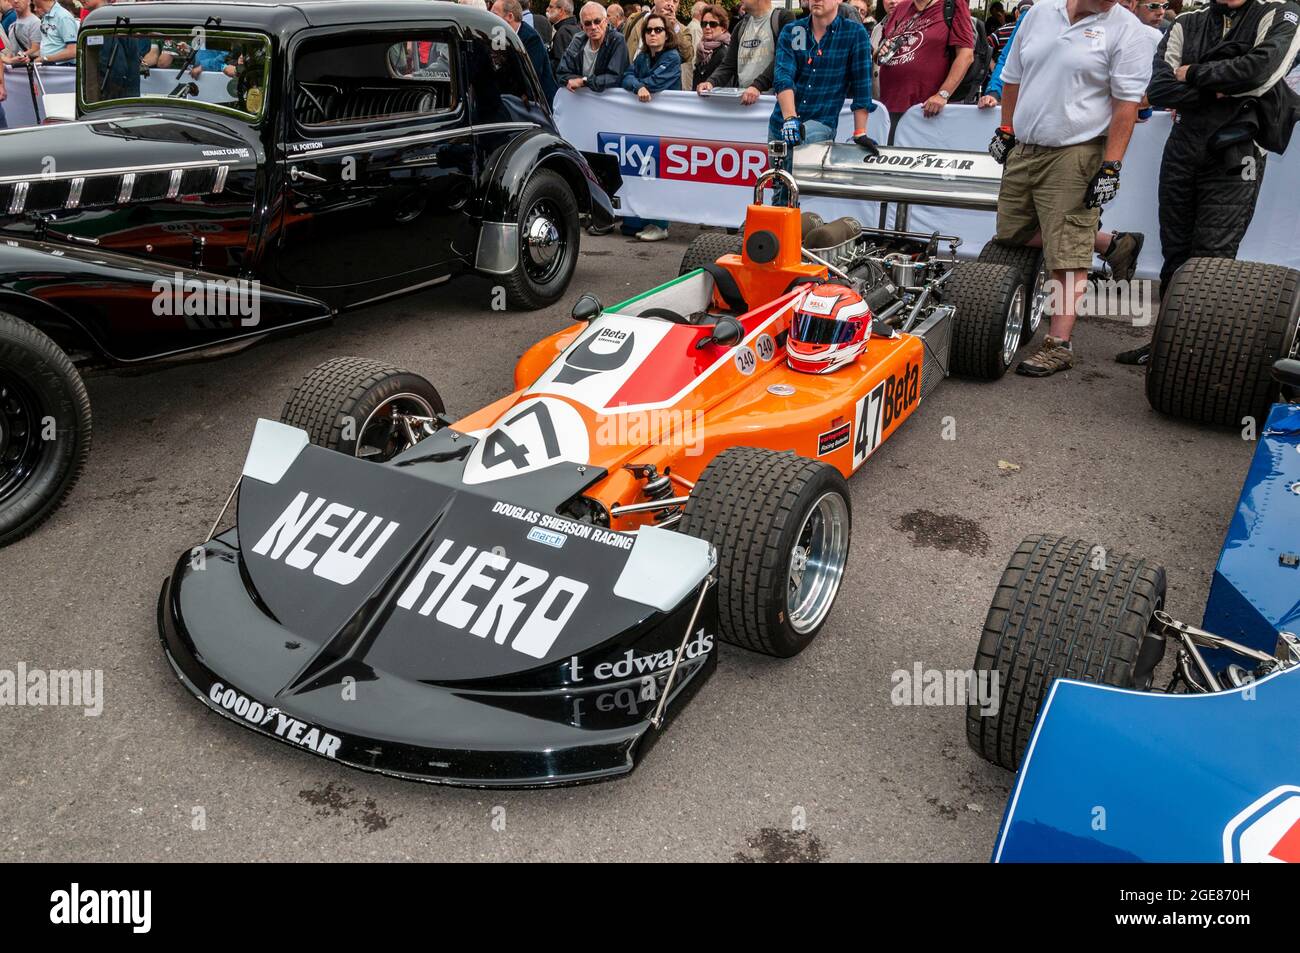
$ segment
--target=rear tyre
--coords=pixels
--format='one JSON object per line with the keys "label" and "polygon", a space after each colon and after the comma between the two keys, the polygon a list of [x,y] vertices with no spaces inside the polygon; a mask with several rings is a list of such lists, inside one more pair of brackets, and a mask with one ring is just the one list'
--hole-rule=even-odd
{"label": "rear tyre", "polygon": [[1019,273],[1010,266],[977,262],[958,262],[944,287],[942,299],[955,306],[950,354],[950,373],[978,379],[993,380],[1002,377],[1010,366],[1021,343],[1025,308],[1025,284]]}
{"label": "rear tyre", "polygon": [[990,239],[982,248],[976,260],[985,263],[1006,265],[1015,269],[1026,289],[1024,321],[1022,326],[1021,345],[1029,343],[1038,331],[1046,311],[1046,273],[1041,249],[1025,246],[1008,245]]}
{"label": "rear tyre", "polygon": [[43,332],[19,318],[0,311],[0,546],[8,545],[33,531],[53,513],[81,475],[89,452],[92,428],[90,401],[79,374],[63,350]]}
{"label": "rear tyre", "polygon": [[723,640],[757,652],[785,658],[796,655],[811,643],[829,615],[837,594],[847,556],[851,529],[851,511],[846,481],[834,467],[787,452],[779,453],[765,449],[738,447],[725,450],[709,463],[690,493],[679,529],[711,543],[716,547],[720,635]]}
{"label": "rear tyre", "polygon": [[731,254],[741,254],[743,237],[739,235],[730,235],[719,232],[710,232],[698,236],[692,240],[684,254],[679,270],[679,277],[706,264],[711,264],[724,255]]}
{"label": "rear tyre", "polygon": [[1204,425],[1241,426],[1246,416],[1262,423],[1280,390],[1270,373],[1274,361],[1290,356],[1295,346],[1300,315],[1300,272],[1282,266],[1225,259],[1191,259],[1174,274],[1165,293],[1154,335],[1145,386],[1149,402],[1157,411]]}
{"label": "rear tyre", "polygon": [[438,425],[436,417],[446,409],[436,389],[424,377],[383,362],[353,357],[328,359],[308,374],[291,393],[281,413],[281,422],[307,431],[312,444],[374,462],[385,462],[429,435]]}
{"label": "rear tyre", "polygon": [[[1151,674],[1163,651],[1163,641],[1146,633],[1155,611],[1163,606],[1166,585],[1164,567],[1073,538],[1036,536],[1023,540],[1007,564],[987,615],[976,658],[975,671],[996,673],[999,697],[997,712],[983,716],[977,704],[967,707],[967,737],[972,748],[990,762],[1013,770],[1020,765],[1035,723],[1053,681],[1062,677],[1124,688],[1149,689]],[[1145,638],[1156,638],[1158,654],[1144,655],[1143,672],[1137,671],[1140,651]]]}
{"label": "rear tyre", "polygon": [[577,262],[580,245],[579,209],[570,186],[559,174],[544,169],[533,173],[521,194],[518,226],[519,260],[515,269],[503,278],[509,307],[533,310],[552,305],[564,294]]}

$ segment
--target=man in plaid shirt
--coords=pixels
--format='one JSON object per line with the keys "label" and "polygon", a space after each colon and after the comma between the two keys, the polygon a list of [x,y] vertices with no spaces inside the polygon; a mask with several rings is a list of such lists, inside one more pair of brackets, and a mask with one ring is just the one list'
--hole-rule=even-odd
{"label": "man in plaid shirt", "polygon": [[838,16],[841,0],[810,0],[810,15],[798,19],[785,26],[778,39],[775,61],[774,86],[778,101],[769,123],[768,141],[782,139],[792,147],[802,142],[825,141],[834,137],[844,99],[850,99],[854,117],[854,139],[874,152],[874,144],[866,136],[868,114],[874,107],[871,89],[872,62],[869,35],[861,23]]}

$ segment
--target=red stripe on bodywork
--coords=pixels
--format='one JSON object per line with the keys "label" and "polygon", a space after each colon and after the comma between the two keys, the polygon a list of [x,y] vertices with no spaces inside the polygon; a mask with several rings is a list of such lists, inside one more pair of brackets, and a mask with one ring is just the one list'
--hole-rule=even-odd
{"label": "red stripe on bodywork", "polygon": [[[660,403],[669,399],[699,379],[719,358],[715,348],[695,349],[695,343],[712,332],[710,326],[676,325],[645,358],[608,402],[605,408],[615,409],[621,406]],[[742,319],[747,335],[807,289],[798,289],[760,308],[748,312]],[[775,327],[769,331],[775,336],[781,329]]]}

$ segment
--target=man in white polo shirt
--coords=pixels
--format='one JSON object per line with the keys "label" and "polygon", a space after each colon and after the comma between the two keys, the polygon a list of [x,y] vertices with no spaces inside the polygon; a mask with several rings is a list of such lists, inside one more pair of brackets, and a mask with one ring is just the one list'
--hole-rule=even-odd
{"label": "man in white polo shirt", "polygon": [[1070,337],[1091,264],[1101,205],[1111,200],[1119,188],[1121,165],[1152,70],[1151,44],[1142,35],[1146,28],[1115,0],[1040,0],[1023,16],[1002,71],[1002,123],[990,144],[989,153],[1005,165],[998,203],[997,240],[1005,244],[1041,245],[1055,290],[1050,332],[1041,348],[1017,367],[1017,373],[1045,377],[1074,366]]}

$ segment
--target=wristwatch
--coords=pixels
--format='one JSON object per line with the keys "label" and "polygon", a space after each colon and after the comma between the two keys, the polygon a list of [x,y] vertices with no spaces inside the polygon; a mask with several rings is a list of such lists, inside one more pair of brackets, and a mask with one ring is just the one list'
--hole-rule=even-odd
{"label": "wristwatch", "polygon": [[949,100],[952,94],[946,90],[940,89],[937,94],[945,100]]}
{"label": "wristwatch", "polygon": [[1103,161],[1102,166],[1105,168],[1109,168],[1116,172],[1120,172],[1122,168],[1122,162],[1119,160],[1114,160],[1110,161]]}

